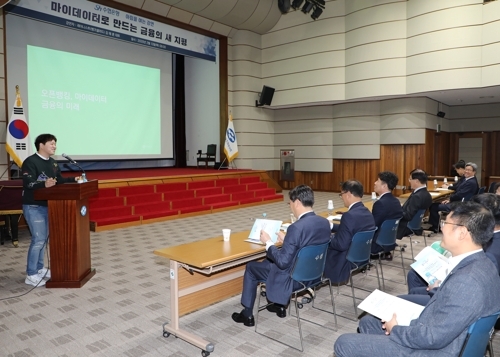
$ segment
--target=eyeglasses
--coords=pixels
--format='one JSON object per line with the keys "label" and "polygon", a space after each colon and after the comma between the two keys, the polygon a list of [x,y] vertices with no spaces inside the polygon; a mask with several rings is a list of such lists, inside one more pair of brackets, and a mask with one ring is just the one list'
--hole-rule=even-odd
{"label": "eyeglasses", "polygon": [[458,226],[466,227],[465,225],[453,223],[451,222],[447,222],[443,220],[441,220],[440,223],[440,227],[443,228],[444,228],[444,225],[447,224]]}
{"label": "eyeglasses", "polygon": [[464,171],[469,172],[474,172],[474,170],[470,169],[464,169]]}
{"label": "eyeglasses", "polygon": [[339,192],[339,197],[342,198],[343,194],[346,194],[348,192],[341,192],[340,194]]}

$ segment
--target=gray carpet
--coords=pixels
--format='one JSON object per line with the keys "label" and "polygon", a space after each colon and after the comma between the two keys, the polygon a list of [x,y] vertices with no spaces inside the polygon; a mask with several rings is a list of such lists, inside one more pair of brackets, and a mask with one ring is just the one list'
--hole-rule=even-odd
{"label": "gray carpet", "polygon": [[[283,202],[130,228],[91,234],[92,264],[98,272],[82,289],[48,289],[41,287],[32,290],[24,284],[26,259],[29,237],[27,230],[20,230],[19,248],[15,248],[8,242],[0,248],[0,355],[16,357],[33,356],[126,356],[130,357],[151,356],[200,356],[200,349],[172,336],[166,339],[162,335],[162,324],[169,320],[169,261],[152,254],[155,249],[221,235],[221,228],[230,228],[234,231],[250,230],[253,220],[265,213],[269,219],[289,220],[287,200]],[[302,353],[259,335],[254,330],[234,323],[229,316],[234,312],[241,310],[240,295],[180,318],[181,326],[214,343],[215,349],[212,356],[333,356],[333,343],[340,334],[356,331],[357,323],[346,318],[355,318],[351,297],[343,295],[351,292],[349,286],[340,286],[340,295],[334,295],[339,317],[336,332],[333,315],[313,310],[308,303],[301,312],[301,316],[322,323],[323,327],[305,322],[302,326],[305,349]],[[259,331],[298,346],[296,320],[288,316],[282,320],[265,310],[260,314]],[[400,261],[394,259],[392,266],[384,269],[386,280],[386,291],[394,295],[406,293],[406,286],[402,284],[403,276]],[[367,273],[354,276],[355,284],[371,291],[378,286],[374,269]],[[316,192],[316,212],[325,211],[328,199],[333,199],[336,207],[342,206],[338,194]],[[318,291],[317,305],[328,309],[328,288]],[[423,237],[417,237],[418,243],[414,245],[416,252],[423,248]],[[368,292],[356,290],[357,297],[366,297]],[[427,240],[431,242],[441,237],[437,235]],[[410,259],[409,248],[404,255]]]}

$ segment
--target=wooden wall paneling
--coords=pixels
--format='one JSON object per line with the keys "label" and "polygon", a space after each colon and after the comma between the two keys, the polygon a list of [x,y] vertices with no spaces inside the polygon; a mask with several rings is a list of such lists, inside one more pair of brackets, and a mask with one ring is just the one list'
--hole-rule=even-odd
{"label": "wooden wall paneling", "polygon": [[425,166],[420,168],[430,175],[436,175],[436,172],[439,172],[438,155],[439,155],[438,151],[439,146],[441,143],[441,133],[437,134],[435,130],[427,129],[425,131]]}
{"label": "wooden wall paneling", "polygon": [[492,176],[500,176],[500,155],[498,154],[500,151],[500,132],[493,132],[491,133],[490,150],[488,154],[490,157],[491,170],[490,171]]}
{"label": "wooden wall paneling", "polygon": [[[480,187],[487,185],[487,177],[492,176],[491,165],[491,152],[492,154],[491,145],[491,141],[492,133],[488,132],[483,132],[482,135],[483,142],[482,147],[482,165],[481,180]],[[487,187],[487,191],[488,189],[490,187]]]}
{"label": "wooden wall paneling", "polygon": [[450,133],[440,132],[442,133],[436,133],[436,144],[434,152],[435,168],[434,174],[438,176],[449,176],[453,164],[457,162],[452,159],[452,150],[450,150]]}
{"label": "wooden wall paneling", "polygon": [[450,144],[449,148],[450,152],[450,157],[452,164],[457,163],[460,158],[458,157],[459,151],[459,137],[460,133],[450,133]]}

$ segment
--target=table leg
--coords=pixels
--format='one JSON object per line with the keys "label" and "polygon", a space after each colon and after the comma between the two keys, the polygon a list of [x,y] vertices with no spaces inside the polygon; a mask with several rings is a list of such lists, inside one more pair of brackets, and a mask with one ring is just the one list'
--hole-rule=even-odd
{"label": "table leg", "polygon": [[179,281],[178,281],[180,265],[177,261],[170,260],[170,296],[171,304],[170,308],[171,320],[169,324],[167,323],[163,324],[163,333],[164,337],[168,337],[171,334],[188,342],[204,351],[208,352],[205,356],[214,351],[214,347],[213,343],[207,341],[198,336],[187,331],[179,328]]}

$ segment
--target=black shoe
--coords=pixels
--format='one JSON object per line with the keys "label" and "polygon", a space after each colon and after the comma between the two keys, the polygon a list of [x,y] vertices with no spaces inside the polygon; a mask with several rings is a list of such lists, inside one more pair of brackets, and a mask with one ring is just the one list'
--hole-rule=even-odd
{"label": "black shoe", "polygon": [[433,226],[432,225],[429,229],[431,232],[432,230],[432,232],[437,234],[439,232],[438,228],[437,228]]}
{"label": "black shoe", "polygon": [[286,307],[282,305],[276,304],[275,305],[274,303],[267,306],[266,309],[270,312],[276,313],[277,316],[281,318],[287,317],[286,316]]}
{"label": "black shoe", "polygon": [[244,313],[238,313],[236,312],[232,314],[232,319],[237,323],[242,323],[246,326],[251,327],[255,325],[255,323],[253,315],[246,317],[242,314]]}
{"label": "black shoe", "polygon": [[393,257],[391,253],[389,252],[387,253],[386,253],[383,259],[388,261],[392,261],[393,259]]}

